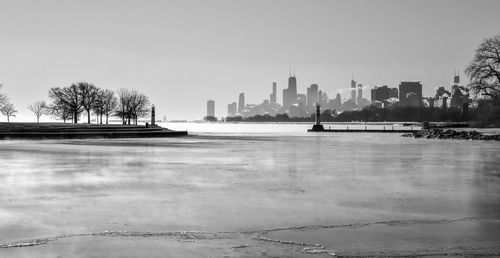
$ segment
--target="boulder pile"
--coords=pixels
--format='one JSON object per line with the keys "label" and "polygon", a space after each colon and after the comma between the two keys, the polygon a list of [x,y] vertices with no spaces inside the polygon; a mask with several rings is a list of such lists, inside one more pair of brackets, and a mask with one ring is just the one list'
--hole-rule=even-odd
{"label": "boulder pile", "polygon": [[449,129],[448,130],[444,130],[437,128],[433,128],[429,129],[425,129],[411,133],[404,134],[403,137],[423,138],[432,139],[448,139],[471,140],[489,140],[500,141],[500,135],[490,134],[486,134],[475,131],[457,131]]}

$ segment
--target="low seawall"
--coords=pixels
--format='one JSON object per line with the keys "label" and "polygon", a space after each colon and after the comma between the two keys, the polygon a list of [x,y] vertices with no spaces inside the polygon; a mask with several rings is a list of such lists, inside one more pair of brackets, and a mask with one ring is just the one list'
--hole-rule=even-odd
{"label": "low seawall", "polygon": [[0,139],[76,139],[99,138],[152,138],[188,136],[188,131],[176,131],[157,126],[151,127],[123,125],[117,125],[67,124],[45,123],[47,124],[19,123],[2,123],[0,126]]}

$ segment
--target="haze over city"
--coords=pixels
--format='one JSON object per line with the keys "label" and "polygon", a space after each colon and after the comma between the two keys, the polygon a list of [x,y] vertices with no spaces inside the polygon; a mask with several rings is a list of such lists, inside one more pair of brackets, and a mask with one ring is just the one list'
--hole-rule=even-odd
{"label": "haze over city", "polygon": [[[91,1],[0,1],[0,83],[19,111],[14,121],[32,121],[33,117],[25,107],[36,100],[47,99],[48,88],[67,86],[74,82],[87,81],[105,89],[136,88],[147,94],[156,106],[158,118],[195,120],[204,117],[208,98],[216,101],[216,116],[226,116],[227,104],[237,101],[239,92],[245,92],[246,102],[258,104],[268,98],[273,81],[277,82],[279,103],[282,99],[281,90],[287,86],[290,65],[295,66],[298,92],[304,93],[311,83],[316,83],[333,98],[339,90],[349,88],[351,78],[367,87],[378,85],[398,86],[400,81],[422,81],[424,96],[433,95],[437,86],[449,86],[456,68],[465,82],[464,69],[471,59],[477,47],[483,39],[498,33],[500,1],[444,1],[266,1]],[[349,97],[347,91],[340,91],[344,99]]]}

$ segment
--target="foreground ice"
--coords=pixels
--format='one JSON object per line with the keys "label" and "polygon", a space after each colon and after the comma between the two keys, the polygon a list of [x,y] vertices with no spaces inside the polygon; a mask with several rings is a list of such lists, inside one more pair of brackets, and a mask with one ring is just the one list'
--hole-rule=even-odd
{"label": "foreground ice", "polygon": [[188,138],[48,141],[0,141],[0,248],[0,257],[108,256],[147,257],[240,256],[278,256],[387,255],[500,255],[500,144],[491,142],[446,141],[401,138],[398,134],[312,134],[278,131],[270,133],[242,134],[199,132]]}

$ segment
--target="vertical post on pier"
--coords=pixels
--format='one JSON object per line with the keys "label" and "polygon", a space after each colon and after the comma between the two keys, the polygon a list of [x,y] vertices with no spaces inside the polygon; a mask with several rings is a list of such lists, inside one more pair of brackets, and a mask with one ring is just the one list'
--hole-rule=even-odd
{"label": "vertical post on pier", "polygon": [[318,127],[321,123],[320,122],[320,106],[318,103],[316,106],[316,123],[315,123]]}
{"label": "vertical post on pier", "polygon": [[155,126],[155,107],[156,106],[152,105],[151,110],[151,126]]}

